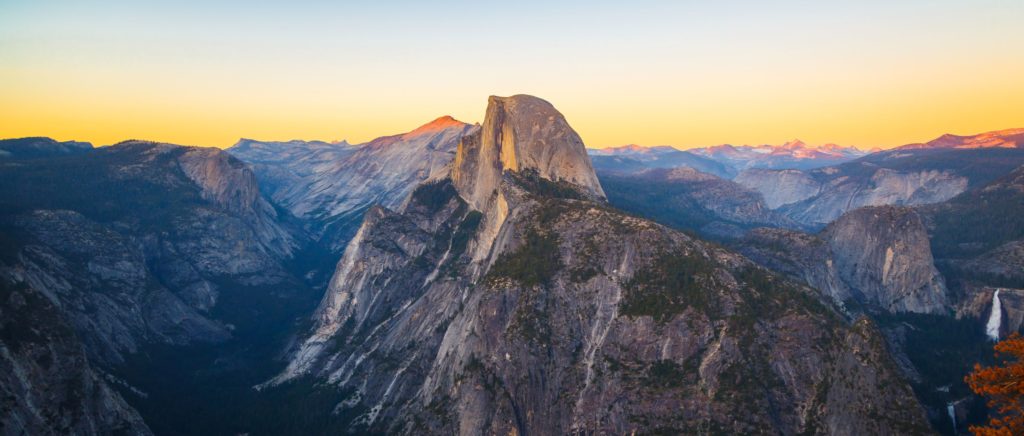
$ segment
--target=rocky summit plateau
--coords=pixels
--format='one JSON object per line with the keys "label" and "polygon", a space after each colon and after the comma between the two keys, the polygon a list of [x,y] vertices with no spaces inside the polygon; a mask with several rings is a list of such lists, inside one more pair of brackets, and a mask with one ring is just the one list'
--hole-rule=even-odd
{"label": "rocky summit plateau", "polygon": [[363,142],[241,140],[226,150],[133,140],[107,146],[37,137],[0,141],[0,434],[441,434],[716,434],[851,435],[960,434],[990,416],[984,401],[962,381],[976,363],[992,364],[991,343],[1024,327],[1024,162],[1019,129],[937,139],[878,152],[793,141],[780,146],[718,146],[692,150],[631,146],[590,150],[556,106],[536,96],[488,97],[480,124],[468,124],[445,115],[410,131]]}

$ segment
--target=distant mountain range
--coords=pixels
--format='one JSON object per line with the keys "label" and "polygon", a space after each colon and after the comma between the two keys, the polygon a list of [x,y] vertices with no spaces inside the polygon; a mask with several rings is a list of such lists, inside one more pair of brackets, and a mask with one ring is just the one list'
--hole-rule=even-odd
{"label": "distant mountain range", "polygon": [[588,150],[598,169],[622,171],[633,171],[645,168],[660,168],[685,166],[726,178],[731,178],[743,170],[751,168],[784,169],[809,169],[833,165],[869,154],[854,147],[842,147],[831,143],[820,146],[811,146],[799,140],[794,140],[781,145],[736,146],[727,144],[709,147],[679,150],[669,146],[645,147],[634,145]]}
{"label": "distant mountain range", "polygon": [[723,178],[733,178],[737,172],[735,168],[728,164],[687,151],[682,151],[668,146],[646,147],[628,145],[620,147],[601,149],[587,149],[596,170],[600,172],[610,172],[629,173],[658,168],[666,168],[687,167]]}
{"label": "distant mountain range", "polygon": [[[653,207],[664,213],[664,198],[658,197],[646,198],[655,192],[666,193],[667,186],[651,177],[652,171],[668,168],[686,167],[736,183],[739,187],[718,191],[720,195],[733,195],[716,201],[719,211],[723,204],[751,204],[749,200],[743,200],[745,190],[759,193],[765,207],[785,219],[777,222],[791,228],[821,228],[847,212],[865,206],[930,204],[948,200],[967,190],[984,184],[1024,163],[1024,129],[1009,129],[968,136],[945,135],[925,143],[907,145],[888,150],[865,153],[855,148],[830,145],[812,147],[795,140],[780,146],[720,146],[682,151],[666,146],[650,147],[628,146],[599,150],[589,150],[599,175],[613,187],[633,184],[652,188],[643,194],[629,192],[612,196],[628,210],[649,210]],[[721,223],[724,216],[713,213],[714,219],[686,219],[687,227],[696,231],[709,223]],[[733,215],[723,222],[735,224],[746,222]],[[681,214],[669,221],[677,224],[687,214]],[[765,222],[749,214],[750,222]],[[722,235],[720,225],[706,228],[719,229],[717,235]],[[699,222],[705,223],[697,227],[688,227]],[[692,214],[695,209],[688,207],[687,213]]]}
{"label": "distant mountain range", "polygon": [[919,143],[909,144],[896,148],[899,149],[944,148],[966,149],[987,148],[1024,148],[1024,128],[1015,128],[988,132],[975,135],[965,136],[946,134],[925,143]]}
{"label": "distant mountain range", "polygon": [[93,147],[91,143],[72,141],[61,142],[45,137],[28,137],[23,138],[0,140],[0,160],[5,159],[25,159],[56,156],[59,155],[84,153],[90,151]]}
{"label": "distant mountain range", "polygon": [[[867,151],[851,146],[840,146],[835,144],[811,145],[797,139],[780,145],[721,145],[681,150],[666,145],[646,147],[633,144],[600,149],[587,149],[599,171],[633,172],[653,168],[667,168],[685,166],[724,178],[731,178],[748,169],[763,169],[780,170],[787,169],[808,170],[836,165],[883,151],[877,148]],[[935,149],[1020,148],[1024,148],[1024,128],[992,131],[975,135],[962,136],[946,134],[928,142],[907,144],[891,150]]]}

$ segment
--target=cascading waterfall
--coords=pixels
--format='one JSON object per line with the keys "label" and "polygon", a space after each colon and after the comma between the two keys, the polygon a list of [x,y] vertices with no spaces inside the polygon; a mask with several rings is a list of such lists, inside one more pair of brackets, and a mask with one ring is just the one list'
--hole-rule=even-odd
{"label": "cascading waterfall", "polygon": [[992,309],[986,327],[986,333],[991,340],[998,341],[1000,332],[1002,314],[1001,309],[1001,303],[999,297],[1000,290],[998,288],[994,293],[992,303]]}
{"label": "cascading waterfall", "polygon": [[953,430],[953,434],[958,434],[955,404],[952,402],[949,403],[947,403],[947,412],[952,422]]}

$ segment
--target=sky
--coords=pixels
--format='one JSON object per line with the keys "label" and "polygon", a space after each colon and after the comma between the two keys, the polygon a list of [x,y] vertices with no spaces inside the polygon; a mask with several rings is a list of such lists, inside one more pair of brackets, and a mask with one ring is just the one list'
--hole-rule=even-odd
{"label": "sky", "polygon": [[264,140],[312,139],[361,141],[407,131],[445,114],[470,123],[482,121],[488,95],[533,94],[554,103],[590,147],[667,144],[683,148],[720,144],[779,144],[797,137],[811,144],[832,143],[882,148],[932,139],[944,133],[969,134],[1024,125],[1024,0],[848,1],[502,1],[179,1],[0,0],[0,137],[44,136],[106,145],[129,139],[147,139],[181,144],[228,147],[242,137]]}

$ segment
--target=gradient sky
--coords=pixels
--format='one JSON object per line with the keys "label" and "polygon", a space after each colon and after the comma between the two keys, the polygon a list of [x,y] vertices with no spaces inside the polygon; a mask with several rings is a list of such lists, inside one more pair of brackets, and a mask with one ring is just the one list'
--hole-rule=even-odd
{"label": "gradient sky", "polygon": [[487,95],[533,94],[553,102],[592,148],[631,143],[688,147],[725,143],[742,144],[779,143],[798,137],[808,142],[887,147],[930,139],[945,132],[967,134],[1024,125],[1024,0],[904,1],[724,1],[503,1],[277,2],[255,1],[92,1],[0,0],[0,137],[45,136],[107,144],[130,138],[224,147],[243,137],[271,140],[306,139],[365,141],[377,136],[404,132],[446,113],[468,122],[482,121]]}

